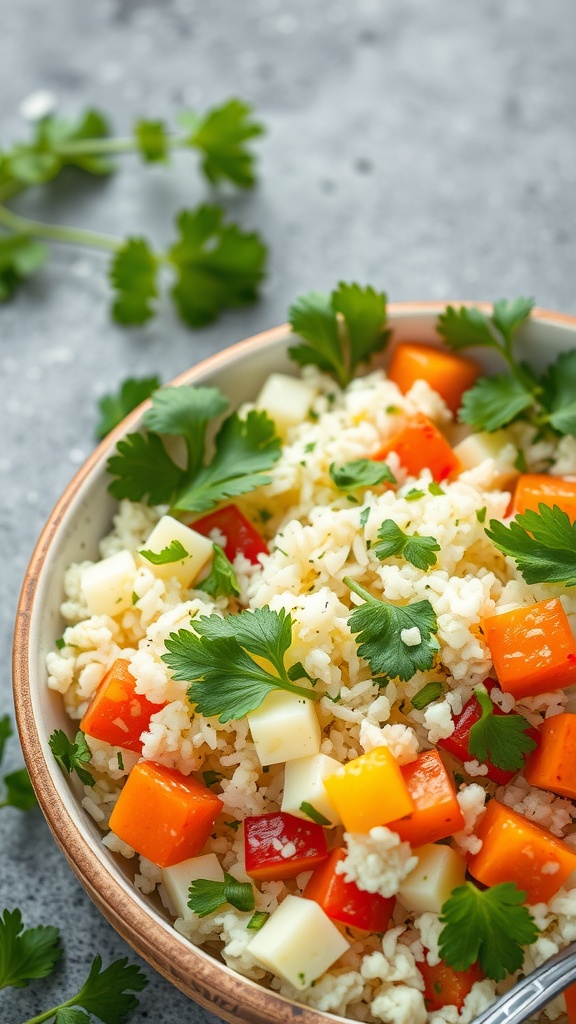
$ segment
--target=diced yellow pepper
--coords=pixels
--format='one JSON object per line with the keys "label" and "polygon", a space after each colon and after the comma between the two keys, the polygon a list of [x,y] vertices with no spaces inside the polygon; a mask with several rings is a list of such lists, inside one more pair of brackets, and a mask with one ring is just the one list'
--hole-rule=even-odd
{"label": "diced yellow pepper", "polygon": [[326,778],[324,784],[330,799],[336,808],[347,832],[367,833],[375,826],[384,825],[410,814],[415,808],[398,764],[388,747],[382,746],[362,755],[349,762],[337,773]]}

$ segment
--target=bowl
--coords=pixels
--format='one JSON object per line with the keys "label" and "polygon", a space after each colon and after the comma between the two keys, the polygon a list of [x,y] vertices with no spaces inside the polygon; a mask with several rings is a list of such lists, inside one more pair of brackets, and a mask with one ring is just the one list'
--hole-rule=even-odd
{"label": "bowl", "polygon": [[[24,582],[16,620],[13,664],[15,708],[25,760],[43,813],[68,862],[93,901],[121,936],[160,973],[198,1003],[228,1021],[252,1024],[299,1021],[303,1024],[318,1024],[322,1021],[347,1020],[297,1004],[241,976],[203,950],[192,945],[174,929],[167,913],[133,886],[128,862],[111,853],[101,842],[102,833],[81,806],[82,785],[61,772],[49,748],[48,739],[55,728],[70,729],[60,696],[46,687],[45,657],[63,631],[59,609],[65,569],[71,562],[97,557],[98,540],[110,530],[115,503],[107,491],[106,462],[121,436],[138,428],[148,402],[132,413],[102,442],[74,477],[51,514],[34,551]],[[239,343],[197,365],[171,383],[218,386],[237,405],[254,397],[271,371],[295,372],[286,350],[293,339],[286,324]],[[559,352],[576,346],[576,317],[536,309],[522,333],[524,359],[541,368]],[[401,303],[389,306],[389,323],[393,330],[392,345],[405,338],[438,342],[434,324],[445,303]],[[483,349],[474,354],[489,372],[496,368],[490,353],[483,359]]]}

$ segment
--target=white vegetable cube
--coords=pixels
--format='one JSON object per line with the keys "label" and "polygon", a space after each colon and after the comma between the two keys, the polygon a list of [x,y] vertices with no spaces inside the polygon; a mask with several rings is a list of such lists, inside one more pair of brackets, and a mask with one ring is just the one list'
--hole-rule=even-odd
{"label": "white vegetable cube", "polygon": [[80,586],[83,597],[90,614],[115,616],[131,607],[136,569],[134,558],[128,550],[123,550],[84,569],[82,573]]}
{"label": "white vegetable cube", "polygon": [[315,901],[288,895],[248,945],[249,951],[263,966],[301,990],[306,988],[332,966],[335,961],[347,951],[349,944],[337,928]]}
{"label": "white vegetable cube", "polygon": [[504,488],[509,484],[520,474],[514,463],[517,457],[517,450],[507,430],[498,430],[492,433],[480,432],[471,434],[454,447],[454,452],[457,456],[464,470],[474,469],[489,458],[495,462],[493,487]]}
{"label": "white vegetable cube", "polygon": [[247,716],[251,733],[261,765],[266,766],[308,756],[319,752],[321,737],[321,730],[312,701],[289,692],[274,690],[267,695],[260,707]]}
{"label": "white vegetable cube", "polygon": [[301,804],[308,803],[333,826],[340,824],[341,819],[329,798],[324,785],[324,779],[338,771],[341,766],[337,760],[325,754],[320,753],[310,756],[288,761],[285,768],[283,797],[281,811],[310,821],[310,815],[301,810]]}
{"label": "white vegetable cube", "polygon": [[187,919],[192,919],[196,917],[194,913],[187,905],[189,897],[188,893],[191,882],[197,879],[207,879],[213,881],[224,882],[224,875],[221,866],[215,854],[207,854],[201,856],[188,859],[167,868],[162,868],[162,880],[177,916]]}
{"label": "white vegetable cube", "polygon": [[280,373],[272,373],[263,386],[255,403],[257,408],[266,412],[275,423],[278,435],[285,436],[289,428],[298,424],[305,420],[315,396],[315,390],[302,380]]}
{"label": "white vegetable cube", "polygon": [[[184,588],[189,588],[204,566],[213,555],[213,545],[210,540],[174,518],[167,515],[161,518],[148,537],[142,550],[150,551],[158,556],[176,542],[185,550],[187,556],[174,560],[164,561],[160,564],[155,564],[139,552],[140,562],[150,568],[157,577],[164,579],[176,577]],[[170,557],[167,552],[166,557]]]}
{"label": "white vegetable cube", "polygon": [[418,864],[401,883],[397,896],[402,905],[408,910],[418,914],[426,912],[440,913],[442,906],[454,888],[465,883],[466,861],[460,854],[447,845],[439,844],[427,844],[414,850],[414,855],[418,857]]}

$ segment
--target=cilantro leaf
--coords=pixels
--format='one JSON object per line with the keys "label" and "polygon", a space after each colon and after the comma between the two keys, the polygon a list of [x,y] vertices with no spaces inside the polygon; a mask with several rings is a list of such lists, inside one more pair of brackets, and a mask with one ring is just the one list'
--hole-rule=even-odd
{"label": "cilantro leaf", "polygon": [[201,205],[193,211],[182,210],[177,218],[179,239],[168,251],[167,257],[176,273],[176,283],[172,289],[172,294],[181,317],[190,327],[201,327],[213,321],[221,310],[248,304],[257,298],[259,284],[263,278],[267,252],[257,233],[242,232],[236,224],[223,224],[223,209],[214,205]]}
{"label": "cilantro leaf", "polygon": [[363,288],[358,285],[341,282],[331,295],[315,292],[308,293],[298,298],[289,310],[289,318],[292,331],[303,338],[305,343],[292,346],[289,350],[290,357],[301,366],[314,365],[334,376],[341,387],[345,387],[352,378],[357,367],[386,346],[391,332],[385,329],[386,317],[386,296],[370,287]]}
{"label": "cilantro leaf", "polygon": [[418,710],[422,710],[440,697],[443,691],[443,684],[439,681],[431,681],[423,686],[411,699],[411,703],[414,709]]}
{"label": "cilantro leaf", "polygon": [[557,506],[550,507],[540,502],[537,512],[530,510],[516,516],[509,526],[492,519],[485,533],[499,550],[515,559],[517,566],[527,583],[565,583],[567,587],[576,585],[576,523],[572,523],[568,515]]}
{"label": "cilantro leaf", "polygon": [[22,233],[0,234],[0,302],[7,301],[13,294],[24,279],[34,273],[47,259],[49,251],[45,245],[32,239],[26,234]]}
{"label": "cilantro leaf", "polygon": [[3,781],[6,791],[6,795],[4,800],[0,801],[0,808],[6,806],[10,806],[22,811],[27,811],[35,807],[37,802],[35,794],[30,778],[26,769],[22,768],[14,771],[4,776]]}
{"label": "cilantro leaf", "polygon": [[123,1024],[128,1014],[138,1006],[139,1000],[131,993],[142,991],[149,982],[139,967],[128,963],[126,958],[114,961],[102,971],[102,959],[98,954],[94,959],[87,979],[77,995],[62,1005],[63,1007],[80,1006],[106,1024]]}
{"label": "cilantro leaf", "polygon": [[524,959],[523,946],[533,943],[538,938],[539,930],[526,907],[522,905],[527,893],[519,890],[514,883],[505,882],[481,891],[468,881],[462,886],[457,887],[443,906],[440,920],[444,925],[439,938],[439,952],[442,959],[455,970],[463,971],[477,961],[486,976],[498,982],[521,967]]}
{"label": "cilantro leaf", "polygon": [[144,434],[135,433],[128,435],[116,445],[116,454],[110,457],[107,464],[108,471],[113,478],[108,487],[111,494],[119,500],[127,498],[133,501],[142,501],[147,500],[150,505],[169,504],[174,496],[183,485],[187,474],[171,460],[158,436],[152,433]]}
{"label": "cilantro leaf", "polygon": [[252,108],[241,100],[234,98],[209,111],[201,118],[191,112],[185,112],[179,116],[179,123],[191,132],[187,141],[188,145],[198,148],[203,153],[202,168],[210,182],[217,183],[222,179],[228,180],[242,187],[250,187],[255,183],[254,156],[244,144],[250,139],[260,136],[265,131],[261,124],[251,119]]}
{"label": "cilantro leaf", "polygon": [[10,910],[6,909],[0,917],[0,989],[7,987],[21,988],[27,985],[30,980],[44,978],[51,974],[62,953],[59,943],[59,930],[52,926],[42,926],[24,929],[21,913],[19,909]]}
{"label": "cilantro leaf", "polygon": [[237,577],[231,564],[222,548],[217,544],[213,544],[213,556],[211,569],[209,575],[202,581],[195,583],[194,589],[209,593],[212,597],[227,596],[238,597],[240,592]]}
{"label": "cilantro leaf", "polygon": [[562,434],[576,435],[576,350],[566,353],[562,353],[554,363],[548,369],[541,383],[542,391],[540,399],[547,412],[546,422],[555,430]]}
{"label": "cilantro leaf", "polygon": [[223,882],[204,879],[197,879],[192,881],[189,888],[188,906],[198,917],[202,918],[212,913],[225,904],[229,904],[241,911],[252,911],[255,905],[254,893],[251,883],[241,883],[225,872]]}
{"label": "cilantro leaf", "polygon": [[329,468],[331,478],[338,489],[344,491],[350,491],[360,488],[368,488],[384,483],[395,483],[396,479],[387,464],[381,461],[362,458],[350,461],[338,466],[332,463]]}
{"label": "cilantro leaf", "polygon": [[155,311],[153,301],[159,296],[156,282],[159,262],[145,238],[129,237],[119,246],[112,259],[109,270],[110,283],[117,293],[112,308],[113,319],[124,325],[141,325],[154,316]]}
{"label": "cilantro leaf", "polygon": [[156,376],[141,378],[128,378],[123,381],[118,392],[105,395],[99,400],[98,406],[100,413],[100,419],[96,428],[96,437],[100,441],[134,409],[149,397],[155,391],[160,388],[160,379]]}
{"label": "cilantro leaf", "polygon": [[173,539],[168,546],[164,548],[159,552],[155,552],[151,550],[140,550],[139,554],[154,565],[163,565],[181,561],[190,557],[190,553],[187,551],[179,540]]}
{"label": "cilantro leaf", "polygon": [[49,742],[50,748],[62,769],[70,775],[75,770],[83,784],[91,787],[95,785],[94,776],[83,766],[91,760],[91,752],[82,731],[78,731],[74,742],[70,741],[63,730],[55,730],[50,737]]}
{"label": "cilantro leaf", "polygon": [[5,171],[10,177],[26,186],[42,184],[55,178],[65,166],[74,166],[96,176],[109,175],[115,167],[106,155],[76,151],[73,145],[87,139],[103,139],[110,133],[107,119],[98,111],[88,109],[75,121],[49,115],[36,123],[32,140],[28,143],[18,143],[4,156]]}
{"label": "cilantro leaf", "polygon": [[506,359],[510,359],[512,339],[517,330],[530,316],[534,303],[532,299],[520,297],[514,300],[499,300],[494,303],[491,317],[476,307],[461,307],[457,309],[451,305],[438,317],[437,331],[443,338],[448,347],[456,351],[471,347],[487,347],[497,349]]}
{"label": "cilantro leaf", "polygon": [[402,531],[393,520],[388,519],[383,522],[378,532],[379,542],[374,545],[373,549],[377,557],[383,559],[393,556],[402,556],[417,568],[425,571],[437,563],[437,557],[435,552],[440,550],[440,546],[434,537],[428,536],[422,536],[417,533],[409,535]]}
{"label": "cilantro leaf", "polygon": [[536,746],[534,739],[527,734],[531,724],[522,716],[517,714],[496,715],[492,712],[494,705],[487,693],[480,689],[476,689],[475,694],[482,710],[481,718],[473,725],[470,731],[468,748],[471,755],[481,763],[490,760],[495,767],[508,771],[519,771],[524,765],[526,757]]}
{"label": "cilantro leaf", "polygon": [[221,773],[211,769],[203,772],[203,778],[204,784],[208,787],[216,784],[221,781],[223,777],[222,773]]}
{"label": "cilantro leaf", "polygon": [[534,306],[534,302],[532,298],[519,297],[513,300],[506,300],[502,299],[495,302],[493,306],[492,322],[505,340],[509,343],[520,326],[528,320]]}
{"label": "cilantro leaf", "polygon": [[317,824],[324,826],[330,826],[331,822],[309,802],[303,801],[300,805],[300,811],[308,816],[308,818]]}
{"label": "cilantro leaf", "polygon": [[[358,654],[368,662],[375,677],[382,676],[388,679],[410,680],[417,670],[425,671],[431,668],[440,645],[434,635],[437,631],[437,620],[430,601],[424,600],[404,606],[398,606],[376,599],[349,577],[344,577],[343,583],[365,600],[364,604],[354,609],[349,618],[351,632],[357,634]],[[406,644],[401,637],[403,630],[412,630],[415,626],[419,631],[420,641],[413,645]]]}
{"label": "cilantro leaf", "polygon": [[530,390],[520,380],[508,374],[503,374],[479,379],[472,387],[463,394],[462,406],[459,412],[459,420],[472,426],[476,430],[495,431],[516,419],[520,414],[534,404],[535,398],[534,390]]}
{"label": "cilantro leaf", "polygon": [[145,161],[150,162],[166,162],[168,155],[168,141],[169,137],[163,122],[141,119],[136,122],[134,132],[138,148]]}
{"label": "cilantro leaf", "polygon": [[207,426],[211,420],[218,417],[226,411],[230,402],[216,387],[190,386],[184,385],[162,389],[153,396],[152,406],[145,414],[143,422],[146,427],[154,433],[172,436],[181,436],[185,441],[187,452],[187,473],[191,477],[201,466],[204,455]]}

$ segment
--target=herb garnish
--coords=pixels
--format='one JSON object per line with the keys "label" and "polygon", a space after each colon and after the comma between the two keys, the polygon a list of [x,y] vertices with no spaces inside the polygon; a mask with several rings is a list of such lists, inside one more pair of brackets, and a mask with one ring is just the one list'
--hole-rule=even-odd
{"label": "herb garnish", "polygon": [[338,466],[332,463],[328,469],[332,480],[338,489],[342,491],[351,491],[360,488],[368,488],[376,486],[382,483],[389,483],[394,484],[396,480],[388,465],[384,462],[364,458],[350,461]]}
{"label": "herb garnish", "polygon": [[387,519],[382,524],[378,532],[379,542],[374,545],[373,550],[378,558],[383,559],[393,556],[402,556],[415,567],[425,571],[437,563],[437,557],[435,552],[440,550],[440,546],[434,537],[428,536],[422,536],[417,533],[410,535],[401,530],[393,520]]}
{"label": "herb garnish", "polygon": [[527,734],[531,724],[522,716],[517,714],[495,715],[493,702],[485,691],[479,688],[474,691],[482,710],[481,718],[471,727],[468,748],[472,757],[483,763],[489,760],[496,767],[506,771],[517,771],[523,768],[527,756],[536,746],[534,739]]}
{"label": "herb garnish", "polygon": [[155,552],[151,550],[139,550],[139,554],[152,564],[158,565],[170,564],[181,561],[191,556],[179,540],[173,539],[168,546],[164,548],[159,552]]}
{"label": "herb garnish", "polygon": [[540,502],[537,512],[529,510],[517,515],[507,527],[497,520],[491,520],[485,531],[489,538],[499,550],[515,559],[518,568],[528,584],[545,583],[563,583],[567,586],[576,586],[576,526],[565,512],[555,505],[550,507]]}
{"label": "herb garnish", "polygon": [[443,691],[443,684],[439,681],[431,681],[423,686],[411,699],[411,703],[414,709],[418,710],[422,710],[440,697]]}
{"label": "herb garnish", "polygon": [[100,413],[100,419],[95,431],[97,440],[101,440],[135,408],[152,395],[154,391],[160,388],[161,384],[159,377],[153,376],[144,378],[128,378],[123,381],[117,393],[106,394],[99,400],[98,405]]}
{"label": "herb garnish", "polygon": [[331,822],[309,802],[303,801],[300,805],[300,811],[305,814],[315,823],[325,827],[330,826]]}
{"label": "herb garnish", "polygon": [[198,917],[202,918],[214,912],[224,905],[229,904],[241,911],[250,911],[254,909],[254,893],[251,883],[240,883],[228,873],[224,873],[224,881],[220,882],[206,879],[197,879],[191,882],[189,890],[188,906]]}
{"label": "herb garnish", "polygon": [[232,565],[220,545],[213,543],[213,556],[211,568],[209,575],[201,581],[194,584],[194,589],[209,593],[212,597],[225,596],[239,597],[239,584]]}
{"label": "herb garnish", "polygon": [[[36,797],[26,768],[20,768],[5,775],[2,780],[5,791],[4,799],[0,799],[0,809],[4,807],[12,807],[22,811],[31,810],[36,804]],[[11,723],[7,714],[0,718],[0,765],[3,759],[5,743],[13,734]]]}
{"label": "herb garnish", "polygon": [[83,784],[92,787],[96,784],[93,775],[83,766],[90,761],[92,755],[83,732],[79,730],[76,735],[74,742],[70,740],[63,730],[55,730],[50,737],[49,742],[50,748],[60,766],[66,773],[70,774],[75,771]]}

